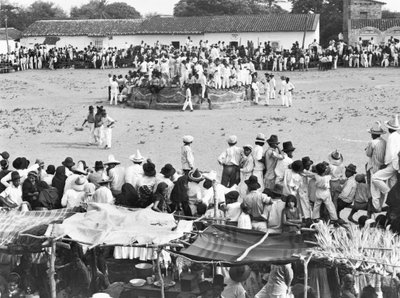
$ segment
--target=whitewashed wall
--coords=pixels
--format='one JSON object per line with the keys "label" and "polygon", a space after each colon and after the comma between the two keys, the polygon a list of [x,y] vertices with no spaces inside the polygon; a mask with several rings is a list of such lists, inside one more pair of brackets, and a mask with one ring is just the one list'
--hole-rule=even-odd
{"label": "whitewashed wall", "polygon": [[[19,43],[13,40],[9,40],[8,42],[9,48],[9,52],[12,52],[18,50],[19,46]],[[7,52],[7,41],[5,40],[0,40],[0,54],[6,54]]]}

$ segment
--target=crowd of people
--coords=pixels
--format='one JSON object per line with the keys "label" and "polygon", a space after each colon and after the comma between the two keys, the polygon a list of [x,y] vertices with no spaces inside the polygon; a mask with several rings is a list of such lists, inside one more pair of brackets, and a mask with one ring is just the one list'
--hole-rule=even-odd
{"label": "crowd of people", "polygon": [[[32,165],[26,157],[11,157],[7,151],[1,152],[0,199],[3,208],[22,210],[48,210],[65,208],[84,213],[88,203],[93,202],[139,208],[150,208],[156,212],[171,213],[196,218],[203,217],[244,229],[252,229],[273,234],[286,233],[300,233],[301,228],[320,220],[327,220],[336,225],[346,224],[341,215],[345,208],[351,208],[348,220],[362,226],[369,224],[372,213],[387,211],[387,215],[379,215],[375,220],[383,229],[387,226],[396,233],[400,232],[399,188],[400,125],[398,115],[385,122],[386,131],[378,121],[367,131],[372,137],[365,151],[367,163],[365,171],[358,169],[337,150],[330,153],[325,160],[315,164],[309,156],[294,159],[296,148],[290,141],[283,142],[281,147],[277,134],[268,138],[262,133],[257,134],[253,144],[238,145],[238,138],[232,134],[227,140],[227,148],[216,158],[222,169],[221,179],[218,179],[217,169],[205,172],[199,171],[193,151],[194,137],[188,135],[184,136],[180,154],[181,164],[178,170],[168,162],[158,171],[151,159],[143,157],[139,150],[128,158],[133,163],[125,168],[111,153],[106,161],[98,160],[91,168],[83,159],[76,162],[69,156],[59,165],[46,165],[45,160],[37,159]],[[251,297],[265,298],[272,284],[267,284]],[[272,270],[290,272],[290,268],[278,266]],[[81,259],[74,255],[74,264],[82,267]],[[367,213],[355,220],[354,216],[359,210]],[[281,287],[282,292],[288,290],[290,283]],[[14,275],[9,278],[16,283],[18,278]],[[101,119],[107,115],[100,109]],[[113,119],[107,119],[109,126],[113,124]],[[91,130],[96,129],[93,123]],[[387,138],[381,138],[387,133]]]}
{"label": "crowd of people", "polygon": [[30,48],[22,46],[16,51],[0,55],[0,62],[10,63],[17,70],[38,69],[47,68],[51,69],[77,67],[101,69],[123,67],[140,67],[141,74],[147,72],[145,68],[152,67],[159,70],[164,78],[173,80],[179,71],[181,72],[180,81],[185,80],[189,73],[184,70],[186,63],[200,64],[196,68],[208,68],[205,64],[213,63],[222,66],[207,74],[216,77],[216,85],[220,88],[228,88],[236,84],[250,82],[249,73],[256,70],[291,71],[297,69],[301,71],[308,70],[310,66],[318,65],[323,69],[336,69],[338,65],[349,67],[399,66],[398,59],[400,47],[400,41],[391,36],[386,43],[377,44],[372,36],[368,42],[360,37],[359,41],[353,45],[347,44],[343,41],[343,36],[339,34],[338,41],[332,40],[327,47],[323,48],[315,40],[303,50],[297,41],[293,43],[291,49],[274,48],[269,40],[256,45],[250,41],[246,44],[237,46],[220,41],[214,44],[202,40],[196,45],[189,35],[185,43],[176,48],[172,44],[164,45],[158,41],[153,45],[149,45],[143,42],[139,45],[132,45],[127,48],[97,48],[90,44],[82,50],[70,45],[59,48],[38,44]]}

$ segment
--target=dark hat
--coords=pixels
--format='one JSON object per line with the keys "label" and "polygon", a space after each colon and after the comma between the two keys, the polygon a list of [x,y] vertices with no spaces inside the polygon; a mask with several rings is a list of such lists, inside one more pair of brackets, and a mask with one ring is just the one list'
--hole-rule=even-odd
{"label": "dark hat", "polygon": [[314,163],[313,162],[310,158],[311,157],[307,156],[302,158],[302,162],[304,167],[309,166],[310,166]]}
{"label": "dark hat", "polygon": [[198,285],[200,294],[202,294],[208,291],[213,289],[212,286],[211,282],[204,280],[205,281],[201,281]]}
{"label": "dark hat", "polygon": [[266,141],[270,144],[279,144],[280,142],[279,143],[277,135],[271,135],[269,139]]}
{"label": "dark hat", "polygon": [[24,169],[28,168],[28,167],[30,163],[31,162],[24,157],[21,157],[21,168]]}
{"label": "dark hat", "polygon": [[66,167],[71,167],[75,165],[75,163],[74,163],[72,158],[71,157],[67,157],[62,163],[62,165],[64,165]]}
{"label": "dark hat", "polygon": [[218,286],[224,287],[227,285],[224,282],[224,276],[220,274],[216,274],[213,279],[213,284],[212,282],[213,287]]}
{"label": "dark hat", "polygon": [[283,143],[283,147],[282,151],[287,152],[291,152],[295,150],[297,148],[293,147],[293,146],[291,141],[288,141]]}
{"label": "dark hat", "polygon": [[283,201],[286,197],[287,196],[283,195],[283,186],[278,184],[275,184],[273,189],[267,188],[264,189],[263,193],[267,194],[269,197],[274,198],[282,198]]}
{"label": "dark hat", "polygon": [[10,156],[8,152],[7,151],[3,151],[0,155],[4,158],[2,159],[8,159]]}
{"label": "dark hat", "polygon": [[19,173],[20,172],[14,171],[11,173],[11,180],[14,181],[20,179],[21,177]]}
{"label": "dark hat", "polygon": [[195,182],[199,182],[203,180],[204,178],[202,174],[200,173],[198,169],[194,169],[196,170],[193,170],[188,173],[188,177],[190,181]]}
{"label": "dark hat", "polygon": [[350,164],[346,167],[345,167],[347,171],[351,172],[355,174],[356,172],[356,166],[354,164]]}
{"label": "dark hat", "polygon": [[55,166],[53,165],[48,165],[46,171],[47,174],[51,174],[51,175],[55,173]]}
{"label": "dark hat", "polygon": [[295,172],[300,172],[304,170],[303,162],[301,160],[298,160],[294,161],[291,165],[291,169]]}
{"label": "dark hat", "polygon": [[165,164],[165,166],[161,169],[160,173],[164,175],[166,177],[171,177],[175,174],[176,170],[174,168],[171,164]]}
{"label": "dark hat", "polygon": [[102,161],[95,161],[95,167],[94,165],[95,171],[96,171],[100,169],[104,169],[104,165]]}
{"label": "dark hat", "polygon": [[144,163],[142,167],[143,167],[144,175],[150,177],[154,177],[156,175],[155,164],[152,164],[154,163],[147,161],[149,162]]}
{"label": "dark hat", "polygon": [[89,106],[89,110],[94,110],[94,108],[91,104],[91,106]]}
{"label": "dark hat", "polygon": [[247,265],[241,265],[243,266],[239,266],[231,267],[229,271],[229,275],[232,280],[236,282],[242,282],[246,280],[247,280],[250,275],[251,271],[251,268]]}
{"label": "dark hat", "polygon": [[327,167],[325,163],[318,163],[315,167],[316,171],[318,174],[322,174],[326,171]]}
{"label": "dark hat", "polygon": [[17,170],[22,168],[22,161],[21,157],[17,157],[13,162],[12,165],[16,170],[17,168]]}
{"label": "dark hat", "polygon": [[251,175],[248,179],[244,181],[247,185],[249,189],[250,188],[254,190],[258,189],[262,186],[258,183],[258,179],[257,176]]}
{"label": "dark hat", "polygon": [[9,165],[9,163],[7,159],[4,159],[0,161],[0,164],[1,168],[7,168]]}

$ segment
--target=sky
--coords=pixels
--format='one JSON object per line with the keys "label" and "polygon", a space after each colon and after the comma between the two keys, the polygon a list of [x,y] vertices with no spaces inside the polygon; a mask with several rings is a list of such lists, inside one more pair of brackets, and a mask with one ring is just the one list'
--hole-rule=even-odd
{"label": "sky", "polygon": [[[133,7],[143,15],[150,13],[156,12],[160,14],[167,15],[172,15],[174,6],[179,0],[108,0],[109,3],[116,2],[125,2]],[[62,8],[68,13],[72,6],[79,6],[89,2],[89,0],[43,0],[46,1],[50,1],[55,3]],[[400,12],[400,0],[379,0],[388,4],[383,8],[387,9]],[[24,6],[28,6],[36,0],[8,0],[8,2],[15,3]],[[287,8],[284,4],[285,8]]]}

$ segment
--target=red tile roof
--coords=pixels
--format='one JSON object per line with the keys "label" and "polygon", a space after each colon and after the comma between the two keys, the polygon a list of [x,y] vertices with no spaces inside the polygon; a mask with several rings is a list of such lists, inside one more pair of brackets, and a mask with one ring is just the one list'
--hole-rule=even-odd
{"label": "red tile roof", "polygon": [[308,15],[304,14],[273,14],[269,15],[245,15],[190,17],[155,17],[144,21],[139,28],[137,34],[191,34],[214,33],[237,32],[276,32],[303,31],[306,24],[308,31],[313,31],[317,28],[319,20],[319,15],[313,14]]}
{"label": "red tile roof", "polygon": [[272,14],[270,15],[244,15],[222,16],[186,17],[158,16],[148,19],[124,19],[112,20],[108,19],[96,20],[46,20],[38,21],[29,26],[23,33],[24,37],[33,36],[98,36],[121,35],[146,34],[193,34],[214,33],[237,32],[280,32],[303,31],[305,26],[308,31],[313,31],[317,29],[319,22],[319,15],[315,14]]}
{"label": "red tile roof", "polygon": [[400,18],[395,18],[397,19],[363,19],[351,20],[351,29],[361,29],[365,27],[373,27],[378,29],[381,31],[385,31],[390,28],[395,27],[400,27]]}
{"label": "red tile roof", "polygon": [[[19,40],[22,34],[22,32],[12,27],[9,27],[7,31],[8,39],[11,40]],[[6,32],[5,28],[0,28],[0,40],[6,40]]]}
{"label": "red tile roof", "polygon": [[98,36],[121,35],[128,35],[135,34],[139,25],[144,20],[140,19],[89,19],[87,20],[45,20],[37,21],[31,25],[23,32],[23,36],[27,37],[28,36]]}

